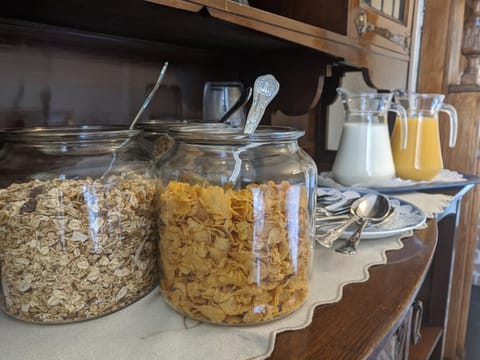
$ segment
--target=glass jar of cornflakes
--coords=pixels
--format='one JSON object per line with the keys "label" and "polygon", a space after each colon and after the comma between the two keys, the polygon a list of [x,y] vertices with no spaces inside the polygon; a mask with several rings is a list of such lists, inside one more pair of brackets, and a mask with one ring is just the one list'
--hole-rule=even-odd
{"label": "glass jar of cornflakes", "polygon": [[151,155],[156,160],[173,147],[173,139],[168,134],[168,130],[172,128],[182,127],[187,125],[193,121],[182,119],[172,119],[158,120],[155,119],[151,120],[145,120],[138,123],[137,127],[144,130],[140,138],[140,142]]}
{"label": "glass jar of cornflakes", "polygon": [[138,140],[141,130],[131,130],[113,127],[59,127],[4,130],[0,132],[0,196],[0,308],[9,315],[25,321],[49,323],[71,322],[93,318],[121,309],[149,293],[158,284],[157,267],[157,243],[153,204],[155,191],[152,160],[140,146]]}
{"label": "glass jar of cornflakes", "polygon": [[225,324],[250,324],[266,322],[288,314],[301,307],[308,295],[313,241],[316,176],[317,172],[315,163],[298,145],[297,141],[304,133],[292,128],[261,127],[253,134],[244,134],[238,129],[222,127],[208,126],[191,126],[169,131],[175,141],[175,148],[157,163],[157,200],[158,208],[160,289],[167,302],[176,310],[192,318],[202,321]]}

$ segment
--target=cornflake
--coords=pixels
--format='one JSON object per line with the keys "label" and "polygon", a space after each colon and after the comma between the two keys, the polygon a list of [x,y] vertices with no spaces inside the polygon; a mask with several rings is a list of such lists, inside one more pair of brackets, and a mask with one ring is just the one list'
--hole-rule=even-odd
{"label": "cornflake", "polygon": [[312,252],[307,205],[307,193],[304,185],[292,185],[287,182],[248,185],[245,189],[237,190],[202,184],[191,185],[187,183],[173,181],[158,192],[159,225],[160,287],[164,296],[173,307],[190,317],[208,322],[231,324],[264,322],[292,312],[303,304],[308,294],[308,278]]}
{"label": "cornflake", "polygon": [[126,174],[122,176],[111,176],[106,180],[80,179],[37,181],[11,184],[8,188],[0,189],[0,270],[3,295],[0,299],[0,306],[6,313],[23,320],[37,322],[59,322],[83,320],[106,314],[122,308],[142,297],[155,287],[158,281],[157,272],[156,249],[157,245],[153,203],[155,188],[153,179],[135,174]]}

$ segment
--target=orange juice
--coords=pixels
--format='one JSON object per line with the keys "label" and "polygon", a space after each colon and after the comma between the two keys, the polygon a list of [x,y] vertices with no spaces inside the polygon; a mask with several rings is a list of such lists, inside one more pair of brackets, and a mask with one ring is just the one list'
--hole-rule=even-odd
{"label": "orange juice", "polygon": [[443,167],[443,163],[439,136],[438,119],[434,117],[423,117],[408,117],[408,128],[407,145],[406,149],[402,150],[400,140],[400,129],[399,118],[396,119],[391,139],[392,151],[395,166],[396,176],[404,179],[421,180],[430,180],[437,175]]}

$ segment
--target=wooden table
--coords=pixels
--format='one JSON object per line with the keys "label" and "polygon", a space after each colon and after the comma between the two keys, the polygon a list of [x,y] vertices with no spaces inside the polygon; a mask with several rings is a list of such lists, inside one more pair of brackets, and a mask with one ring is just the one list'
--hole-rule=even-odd
{"label": "wooden table", "polygon": [[[294,360],[306,359],[333,360],[377,359],[382,352],[382,359],[441,359],[444,345],[443,330],[446,326],[446,311],[450,294],[449,287],[457,224],[462,196],[473,187],[471,183],[461,188],[451,189],[443,192],[454,196],[448,208],[434,220],[430,220],[426,229],[416,231],[414,236],[404,240],[405,248],[387,253],[388,262],[384,265],[373,267],[369,270],[370,278],[367,282],[346,285],[342,299],[338,303],[319,306],[315,311],[312,324],[303,330],[286,332],[277,336],[274,351],[269,359]],[[420,328],[421,337],[416,345],[412,344],[416,326]]]}

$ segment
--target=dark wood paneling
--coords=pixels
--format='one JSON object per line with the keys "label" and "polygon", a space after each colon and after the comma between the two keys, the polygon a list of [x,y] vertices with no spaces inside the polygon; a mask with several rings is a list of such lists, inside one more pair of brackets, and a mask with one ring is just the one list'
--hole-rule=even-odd
{"label": "dark wood paneling", "polygon": [[210,17],[207,11],[194,13],[139,0],[106,0],[94,1],[72,0],[68,1],[56,0],[17,0],[2,3],[1,17],[59,26],[96,33],[107,34],[118,36],[192,47],[214,48],[230,49],[235,51],[255,48],[264,50],[273,49],[299,47],[292,43],[253,31],[240,26],[236,26]]}
{"label": "dark wood paneling", "polygon": [[293,19],[344,35],[347,35],[347,22],[348,4],[347,0],[335,1],[335,7],[329,2],[323,2],[317,1],[313,2],[309,0],[285,0],[281,1],[275,0],[249,0],[249,4],[254,7]]}

